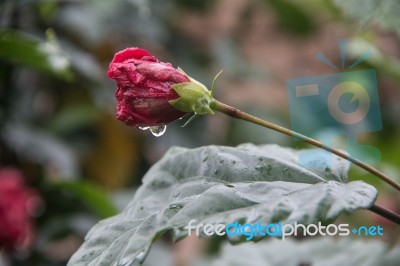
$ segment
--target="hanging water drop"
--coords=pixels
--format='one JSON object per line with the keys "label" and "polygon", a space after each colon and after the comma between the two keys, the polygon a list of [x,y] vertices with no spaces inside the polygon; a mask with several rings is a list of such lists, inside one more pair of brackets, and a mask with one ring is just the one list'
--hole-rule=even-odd
{"label": "hanging water drop", "polygon": [[160,137],[161,136],[165,133],[167,126],[165,125],[160,125],[156,126],[151,126],[150,129],[151,133],[156,137]]}
{"label": "hanging water drop", "polygon": [[146,126],[142,126],[142,127],[139,126],[138,128],[141,130],[147,130],[151,127]]}

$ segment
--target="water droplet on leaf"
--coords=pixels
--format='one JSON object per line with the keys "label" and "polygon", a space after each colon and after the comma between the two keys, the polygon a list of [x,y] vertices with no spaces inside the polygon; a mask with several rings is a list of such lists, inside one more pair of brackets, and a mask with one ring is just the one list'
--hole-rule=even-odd
{"label": "water droplet on leaf", "polygon": [[179,210],[179,209],[183,208],[183,205],[181,204],[171,204],[169,207],[169,209],[175,210]]}
{"label": "water droplet on leaf", "polygon": [[137,254],[135,259],[141,264],[143,263],[148,254],[149,248],[145,249],[147,250],[143,250],[141,251]]}
{"label": "water droplet on leaf", "polygon": [[161,125],[157,126],[151,126],[150,129],[151,133],[156,137],[160,137],[161,136],[165,133],[167,126],[165,125]]}
{"label": "water droplet on leaf", "polygon": [[141,130],[147,130],[151,127],[146,126],[140,127],[141,126],[137,127]]}
{"label": "water droplet on leaf", "polygon": [[132,265],[133,261],[134,263],[135,257],[127,257],[122,259],[121,259],[118,264],[118,266],[128,266]]}
{"label": "water droplet on leaf", "polygon": [[121,266],[130,266],[137,262],[141,265],[147,256],[149,251],[149,248],[145,248],[147,249],[142,250],[135,255],[133,255],[127,256],[119,260],[118,264],[116,265]]}
{"label": "water droplet on leaf", "polygon": [[187,229],[181,228],[176,228],[175,227],[173,236],[174,242],[175,242],[182,239],[186,237],[188,233]]}

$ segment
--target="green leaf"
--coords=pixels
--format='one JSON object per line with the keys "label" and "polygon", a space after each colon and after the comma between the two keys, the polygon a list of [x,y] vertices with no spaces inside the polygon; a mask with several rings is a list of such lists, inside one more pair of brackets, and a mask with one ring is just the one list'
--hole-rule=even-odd
{"label": "green leaf", "polygon": [[70,63],[67,57],[62,52],[55,38],[55,36],[52,30],[48,30],[47,33],[48,40],[46,41],[38,40],[28,35],[18,31],[10,30],[0,30],[0,58],[16,64],[30,67],[58,77],[67,80],[71,80],[73,76],[70,67]]}
{"label": "green leaf", "polygon": [[263,241],[259,243],[247,243],[239,246],[223,245],[219,257],[201,261],[195,266],[253,266],[266,265],[270,266],[293,265],[353,266],[355,265],[372,266],[394,266],[399,265],[400,257],[400,252],[395,249],[391,249],[383,243],[379,241],[372,241],[358,240],[347,238],[342,238],[335,240],[329,237],[328,238],[310,239],[303,241],[296,241],[288,239],[284,241],[273,239],[269,241]]}
{"label": "green leaf", "polygon": [[275,12],[278,16],[278,19],[282,27],[286,30],[294,34],[303,35],[309,34],[313,31],[315,27],[310,15],[304,12],[304,10],[299,6],[290,1],[284,0],[264,0]]}
{"label": "green leaf", "polygon": [[395,32],[400,35],[400,5],[398,0],[371,0],[367,1],[363,0],[354,0],[350,1],[346,0],[334,0],[334,2],[337,6],[341,8],[344,14],[354,19],[358,20],[358,22],[362,24],[375,23],[384,28]]}
{"label": "green leaf", "polygon": [[362,55],[364,53],[369,50],[371,52],[370,56],[366,60],[367,66],[369,66],[379,70],[380,73],[384,73],[396,79],[399,84],[400,82],[400,62],[399,58],[391,55],[385,54],[385,51],[380,50],[378,46],[366,38],[360,36],[354,38],[350,40],[348,50],[349,55],[355,60],[359,59]]}
{"label": "green leaf", "polygon": [[79,198],[85,203],[102,218],[106,218],[117,214],[117,210],[104,191],[92,184],[85,182],[69,182],[65,181],[54,184],[54,186],[58,187],[64,190],[69,191]]}
{"label": "green leaf", "polygon": [[[347,183],[348,162],[338,157],[334,157],[332,167],[326,167],[323,171],[311,170],[302,167],[296,162],[301,151],[272,145],[258,146],[247,144],[238,147],[208,146],[195,149],[173,148],[157,163],[150,169],[143,179],[143,183],[126,209],[117,216],[101,221],[89,232],[83,245],[71,259],[68,265],[136,265],[144,260],[152,242],[168,230],[173,230],[175,238],[179,239],[187,235],[185,228],[190,220],[196,219],[197,223],[219,223],[228,224],[236,221],[269,223],[280,221],[287,223],[297,222],[305,224],[321,222],[328,223],[334,221],[341,212],[350,213],[360,208],[370,208],[378,194],[374,187],[359,181]],[[230,238],[235,243],[244,239]]]}
{"label": "green leaf", "polygon": [[80,127],[90,125],[98,121],[101,115],[101,111],[95,107],[90,105],[83,104],[81,105],[76,105],[62,109],[55,114],[54,118],[50,121],[49,125],[50,129],[56,132],[60,133],[60,132],[64,133],[66,132],[75,130]]}

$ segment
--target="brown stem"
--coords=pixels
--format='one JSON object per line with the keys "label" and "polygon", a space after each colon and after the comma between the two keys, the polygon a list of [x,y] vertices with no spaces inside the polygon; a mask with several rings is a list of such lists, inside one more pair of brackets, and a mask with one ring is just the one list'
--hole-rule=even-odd
{"label": "brown stem", "polygon": [[400,215],[389,210],[379,205],[375,204],[369,209],[369,210],[391,221],[395,223],[400,225]]}
{"label": "brown stem", "polygon": [[215,100],[210,104],[211,109],[225,114],[232,117],[250,122],[280,132],[289,136],[295,137],[304,141],[310,144],[323,149],[347,160],[364,169],[400,191],[400,184],[393,180],[383,173],[379,171],[373,167],[339,150],[325,145],[319,141],[275,124],[261,119],[246,113],[238,109],[225,104]]}

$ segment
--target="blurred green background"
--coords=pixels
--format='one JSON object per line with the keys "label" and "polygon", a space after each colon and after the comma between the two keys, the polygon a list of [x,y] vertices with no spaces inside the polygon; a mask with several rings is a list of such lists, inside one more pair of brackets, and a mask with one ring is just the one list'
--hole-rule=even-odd
{"label": "blurred green background", "polygon": [[[377,69],[379,83],[379,93],[383,125],[382,131],[361,136],[360,141],[378,147],[382,154],[382,161],[375,166],[400,182],[400,156],[398,152],[400,145],[400,37],[400,4],[397,0],[383,1],[347,1],[243,0],[237,1],[165,0],[0,0],[0,167],[11,166],[22,170],[30,186],[38,190],[44,202],[40,213],[35,217],[36,240],[28,253],[3,255],[5,265],[64,265],[82,242],[85,234],[98,220],[112,215],[122,208],[132,196],[144,173],[171,146],[195,147],[208,144],[235,145],[245,142],[278,144],[295,147],[308,147],[276,132],[218,115],[200,117],[183,129],[183,120],[172,123],[162,137],[156,139],[150,133],[126,126],[114,118],[115,106],[114,92],[117,85],[106,77],[106,70],[115,52],[128,47],[143,47],[163,61],[168,61],[204,84],[210,85],[215,74],[223,68],[224,72],[217,85],[216,97],[224,102],[281,125],[290,127],[286,91],[286,80],[290,78],[335,73],[333,69],[315,60],[315,53],[321,51],[340,66],[338,39],[348,39],[350,47],[348,60],[352,62],[367,48],[372,49],[374,55],[360,66]],[[400,212],[399,198],[392,190],[364,172],[353,168],[349,179],[364,179],[381,189],[378,203]],[[351,216],[340,218],[355,224],[371,224],[382,223],[390,230],[394,229],[392,224],[384,222],[375,216],[361,211]]]}

